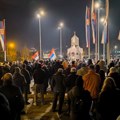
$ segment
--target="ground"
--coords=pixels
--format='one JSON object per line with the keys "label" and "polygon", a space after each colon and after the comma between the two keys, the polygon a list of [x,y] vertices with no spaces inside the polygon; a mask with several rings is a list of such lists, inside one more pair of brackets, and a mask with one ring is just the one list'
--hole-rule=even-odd
{"label": "ground", "polygon": [[[65,112],[67,107],[66,100],[64,103],[63,110],[63,114],[61,118],[59,118],[59,114],[58,116],[57,112],[52,112],[51,109],[52,107],[53,93],[51,93],[48,89],[48,93],[46,94],[45,95],[45,105],[41,105],[40,101],[37,105],[34,104],[34,96],[33,94],[29,95],[29,100],[30,104],[25,106],[25,109],[24,110],[26,114],[22,115],[21,116],[21,120],[65,120],[69,119],[69,116],[65,114],[67,112]],[[40,100],[40,96],[39,99]]]}

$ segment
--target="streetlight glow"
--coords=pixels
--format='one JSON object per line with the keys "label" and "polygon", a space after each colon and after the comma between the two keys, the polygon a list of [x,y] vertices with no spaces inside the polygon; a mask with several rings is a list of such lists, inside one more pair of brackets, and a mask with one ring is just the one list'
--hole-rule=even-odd
{"label": "streetlight glow", "polygon": [[116,44],[114,47],[115,51],[118,47]]}
{"label": "streetlight glow", "polygon": [[103,23],[104,25],[105,21],[105,18],[103,16],[100,20],[102,24]]}
{"label": "streetlight glow", "polygon": [[46,15],[45,14],[45,13],[42,9],[40,12],[41,17],[42,16]]}
{"label": "streetlight glow", "polygon": [[12,48],[16,47],[15,46],[15,44],[13,43],[9,43],[9,47]]}
{"label": "streetlight glow", "polygon": [[40,14],[37,14],[37,18],[40,18]]}
{"label": "streetlight glow", "polygon": [[98,2],[95,3],[95,8],[98,9],[100,8],[100,3]]}
{"label": "streetlight glow", "polygon": [[64,25],[63,21],[62,23],[61,21],[59,25],[61,26],[59,27],[61,27],[65,26]]}

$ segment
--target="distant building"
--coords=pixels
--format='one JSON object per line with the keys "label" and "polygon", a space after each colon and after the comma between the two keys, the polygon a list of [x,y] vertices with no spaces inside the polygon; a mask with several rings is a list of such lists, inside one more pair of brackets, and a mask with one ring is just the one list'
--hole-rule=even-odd
{"label": "distant building", "polygon": [[72,38],[71,39],[71,47],[67,49],[67,56],[70,61],[82,60],[83,58],[83,47],[82,49],[79,45],[79,38],[77,37],[75,31],[74,34]]}

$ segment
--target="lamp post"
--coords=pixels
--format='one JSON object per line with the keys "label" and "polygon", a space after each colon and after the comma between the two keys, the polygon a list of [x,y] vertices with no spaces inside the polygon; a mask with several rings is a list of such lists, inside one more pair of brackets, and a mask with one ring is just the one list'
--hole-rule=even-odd
{"label": "lamp post", "polygon": [[39,19],[39,59],[43,58],[42,57],[42,52],[41,39],[41,32],[42,34],[41,27],[41,16],[44,16],[44,11],[39,11],[41,12],[37,14],[37,18]]}
{"label": "lamp post", "polygon": [[58,29],[60,30],[60,57],[62,57],[62,29],[64,25],[64,24],[65,23],[61,22],[60,21]]}
{"label": "lamp post", "polygon": [[115,52],[115,57],[117,60],[117,50],[118,46],[116,45],[114,46]]}

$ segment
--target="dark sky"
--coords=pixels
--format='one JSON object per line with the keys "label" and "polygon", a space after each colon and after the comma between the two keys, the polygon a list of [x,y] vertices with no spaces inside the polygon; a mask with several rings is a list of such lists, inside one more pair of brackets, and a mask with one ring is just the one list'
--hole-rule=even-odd
{"label": "dark sky", "polygon": [[[75,30],[80,40],[80,46],[84,48],[85,48],[85,19],[85,9],[86,5],[90,5],[91,1],[92,0],[0,0],[0,19],[6,18],[6,23],[7,41],[11,40],[16,41],[17,45],[18,44],[19,48],[21,48],[26,45],[26,46],[30,48],[34,47],[38,49],[39,49],[39,44],[38,23],[38,19],[36,18],[36,14],[39,9],[43,7],[46,12],[46,16],[43,17],[41,21],[42,25],[42,49],[45,50],[49,50],[53,47],[59,50],[59,30],[57,30],[58,25],[60,21],[63,21],[65,25],[63,31],[63,47],[65,50],[65,45],[70,46],[70,39],[73,34]],[[120,7],[119,9],[120,4],[120,0],[110,0],[110,14],[109,18],[110,24],[109,23],[110,33],[110,37],[111,43],[116,44],[120,44],[117,40],[118,33],[120,28]],[[105,0],[101,0],[103,4]],[[101,30],[102,28],[102,24],[100,28]]]}

